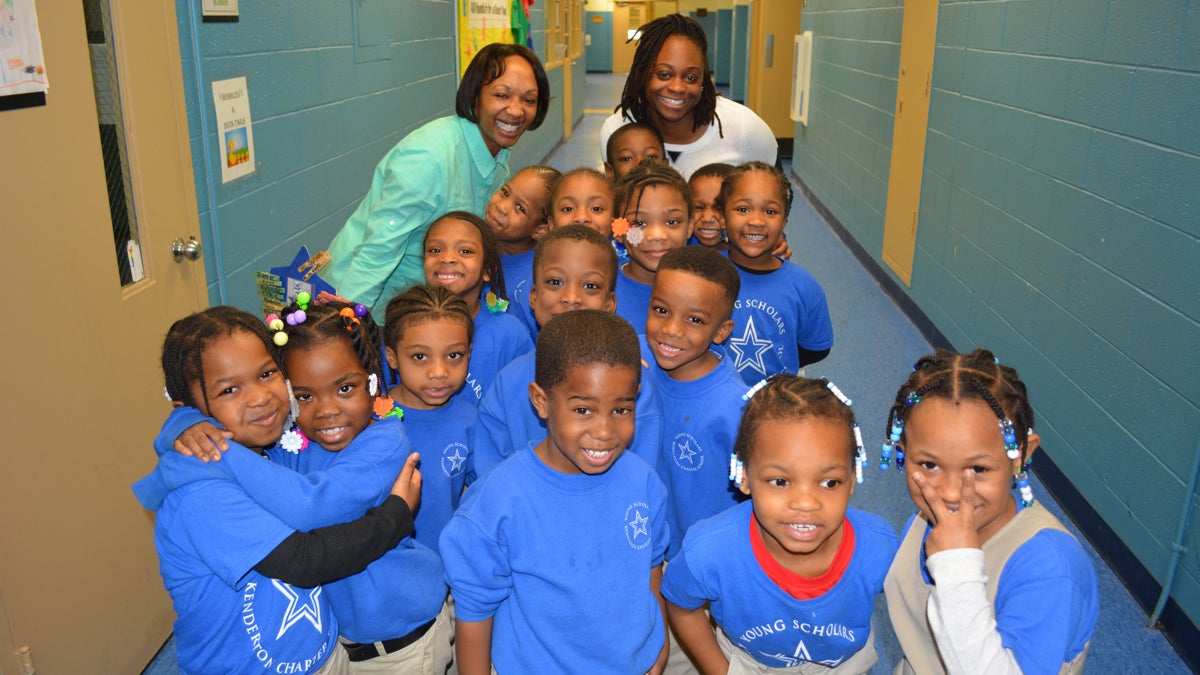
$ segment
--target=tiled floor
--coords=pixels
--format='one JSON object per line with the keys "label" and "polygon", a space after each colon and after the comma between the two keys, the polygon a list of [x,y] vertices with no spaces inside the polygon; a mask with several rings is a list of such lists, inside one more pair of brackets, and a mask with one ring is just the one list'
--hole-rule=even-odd
{"label": "tiled floor", "polygon": [[[846,248],[808,202],[798,195],[788,219],[787,236],[794,252],[793,261],[807,268],[824,285],[833,319],[836,345],[827,359],[806,369],[809,375],[829,377],[851,397],[871,455],[883,440],[886,412],[896,388],[907,376],[914,361],[931,347]],[[1159,632],[1146,628],[1147,617],[1090,545],[1086,546],[1098,572],[1102,611],[1088,658],[1088,673],[1187,673],[1186,666]],[[588,75],[584,116],[572,135],[546,162],[563,171],[580,166],[601,167],[598,142],[599,126],[618,100],[624,76]],[[853,496],[852,505],[882,515],[899,530],[914,510],[900,477],[872,470]],[[871,673],[888,674],[901,654],[881,599],[876,608],[876,638],[880,661]],[[173,642],[169,642],[145,672],[156,674],[177,673]],[[1055,502],[1044,498],[1043,503],[1073,529]],[[1034,478],[1034,491],[1042,498],[1047,493]]]}

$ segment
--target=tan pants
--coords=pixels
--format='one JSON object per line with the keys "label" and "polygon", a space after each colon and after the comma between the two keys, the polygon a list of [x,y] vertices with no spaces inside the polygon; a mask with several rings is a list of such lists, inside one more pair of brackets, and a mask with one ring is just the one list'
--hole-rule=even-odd
{"label": "tan pants", "polygon": [[335,644],[332,652],[321,668],[314,672],[314,675],[350,675],[348,654],[341,644]]}
{"label": "tan pants", "polygon": [[444,604],[433,625],[421,639],[401,650],[363,661],[349,663],[349,674],[384,673],[434,675],[445,675],[453,662],[453,638],[454,630],[448,607]]}

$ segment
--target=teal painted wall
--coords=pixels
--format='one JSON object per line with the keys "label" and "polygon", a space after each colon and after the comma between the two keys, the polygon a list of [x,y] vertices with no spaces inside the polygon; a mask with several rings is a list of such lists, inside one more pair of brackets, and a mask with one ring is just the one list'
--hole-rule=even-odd
{"label": "teal painted wall", "polygon": [[[1200,133],[1200,14],[1184,0],[1144,3],[1127,0],[1014,0],[941,3],[911,297],[959,350],[986,345],[1019,369],[1031,391],[1045,450],[1130,550],[1162,582],[1200,430],[1200,299]],[[834,0],[809,0],[803,22],[816,35],[810,124],[796,129],[794,169],[867,250],[878,257],[881,249],[898,63],[902,1],[862,0],[851,9]],[[1200,561],[1186,554],[1172,596],[1194,622],[1200,621]],[[1200,543],[1200,506],[1193,504],[1194,517],[1184,543],[1193,552]]]}
{"label": "teal painted wall", "polygon": [[729,85],[732,67],[733,21],[733,9],[718,9],[717,14],[716,29],[718,38],[715,51],[716,59],[712,65],[715,83],[719,85]]}
{"label": "teal painted wall", "polygon": [[[612,72],[613,49],[612,16],[612,11],[586,11],[585,16],[585,32],[591,39],[591,43],[585,47],[586,65],[588,72]],[[601,19],[599,23],[593,21],[597,17]]]}
{"label": "teal painted wall", "polygon": [[747,94],[748,70],[748,46],[750,35],[750,5],[735,5],[733,9],[733,15],[731,35],[731,47],[730,98],[736,101],[745,102]]}
{"label": "teal painted wall", "polygon": [[[408,132],[437,117],[454,114],[456,44],[454,37],[455,3],[444,0],[403,0],[391,3],[360,3],[355,0],[292,7],[289,3],[241,2],[238,23],[202,23],[199,18],[199,3],[176,0],[191,146],[210,301],[257,311],[259,304],[253,274],[288,262],[302,243],[315,252],[326,247],[365,194],[375,167],[382,156]],[[253,175],[222,186],[210,82],[246,75],[253,123],[257,168]],[[562,139],[561,97],[563,69],[549,71],[554,102],[542,128],[523,137],[510,163],[515,168],[539,161]],[[535,50],[546,59],[544,3],[536,3],[531,13]],[[578,68],[575,91],[583,90],[583,69]],[[356,33],[373,46],[356,48]]]}

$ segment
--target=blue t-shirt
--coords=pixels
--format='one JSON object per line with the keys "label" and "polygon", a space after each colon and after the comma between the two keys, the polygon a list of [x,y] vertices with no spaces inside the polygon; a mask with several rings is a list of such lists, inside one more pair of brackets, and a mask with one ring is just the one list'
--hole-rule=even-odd
{"label": "blue t-shirt", "polygon": [[476,407],[459,395],[441,407],[433,410],[417,410],[404,407],[404,423],[413,449],[421,454],[422,489],[420,502],[415,519],[415,539],[437,552],[439,535],[459,504],[464,487],[469,481],[469,474],[473,469],[471,445],[477,414]]}
{"label": "blue t-shirt", "polygon": [[[1062,665],[1077,656],[1092,637],[1099,614],[1099,599],[1095,569],[1079,542],[1069,533],[1047,529],[1037,533],[1015,551],[1004,566],[993,605],[996,624],[1004,648],[1010,650],[1025,673],[1058,673]],[[927,527],[923,537],[920,554],[922,580],[928,585],[933,583],[927,569],[924,542],[932,528]],[[904,527],[905,533],[913,524],[915,515]],[[1017,498],[1018,511],[1023,508]]]}
{"label": "blue t-shirt", "polygon": [[562,473],[545,465],[534,451],[516,453],[469,490],[464,502],[442,534],[441,547],[459,621],[477,622],[493,617],[491,658],[500,673],[570,672],[585,673],[643,673],[654,664],[664,643],[665,628],[661,609],[649,585],[652,569],[661,564],[668,539],[664,488],[651,467],[634,454],[623,453],[606,473],[596,475]]}
{"label": "blue t-shirt", "polygon": [[676,381],[654,363],[649,370],[649,378],[657,391],[662,412],[662,438],[656,470],[667,488],[672,538],[667,557],[671,560],[680,549],[685,532],[696,522],[719,513],[744,500],[745,496],[729,481],[729,460],[737,434],[747,388],[726,358],[705,376],[692,381]]}
{"label": "blue t-shirt", "polygon": [[476,407],[484,394],[491,385],[500,369],[521,355],[533,351],[534,345],[528,329],[513,309],[514,305],[510,301],[509,312],[491,313],[483,303],[474,319],[475,327],[467,378],[463,388],[455,397],[465,397]]}
{"label": "blue t-shirt", "polygon": [[[535,380],[535,351],[519,357],[501,370],[480,403],[479,414],[473,446],[476,476],[483,477],[515,451],[539,442],[547,436],[545,421],[538,416],[529,396],[529,384]],[[635,432],[628,449],[653,465],[657,457],[661,426],[661,415],[658,397],[644,367],[636,403]],[[647,353],[643,345],[642,354]]]}
{"label": "blue t-shirt", "polygon": [[783,372],[797,373],[800,367],[798,346],[814,352],[829,349],[833,344],[832,325],[823,289],[810,273],[798,265],[785,261],[778,270],[767,272],[753,271],[738,267],[741,289],[732,314],[734,328],[723,346],[726,353],[748,385],[752,385],[771,375]]}
{"label": "blue t-shirt", "polygon": [[713,618],[733,643],[760,663],[775,668],[791,667],[807,661],[835,667],[865,646],[870,637],[873,606],[898,546],[894,530],[881,517],[849,507],[846,516],[855,532],[854,550],[845,572],[830,590],[815,598],[803,600],[792,597],[767,576],[755,556],[750,542],[753,505],[748,501],[693,526],[685,538],[682,550],[673,558],[664,575],[662,590],[665,598],[681,608],[694,609],[709,601]]}
{"label": "blue t-shirt", "polygon": [[652,285],[639,282],[634,280],[627,275],[624,270],[619,270],[615,287],[616,303],[615,313],[628,321],[639,335],[645,334],[652,291]]}
{"label": "blue t-shirt", "polygon": [[531,335],[536,336],[539,330],[530,305],[530,294],[533,282],[533,261],[535,248],[524,253],[511,255],[500,254],[500,260],[504,274],[505,286],[509,301],[509,313],[520,319],[525,325]]}

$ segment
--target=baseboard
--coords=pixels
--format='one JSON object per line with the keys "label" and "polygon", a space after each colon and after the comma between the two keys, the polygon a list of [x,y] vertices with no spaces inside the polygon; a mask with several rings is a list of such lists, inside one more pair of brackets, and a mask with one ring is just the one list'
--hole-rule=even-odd
{"label": "baseboard", "polygon": [[[1034,454],[1032,468],[1047,490],[1117,576],[1149,617],[1162,590],[1162,586],[1080,493],[1045,451]],[[870,254],[799,177],[792,173],[790,178],[840,239],[927,340],[937,348],[955,350],[949,340],[875,257]],[[1157,627],[1193,672],[1200,672],[1200,630],[1171,598],[1166,604]]]}

